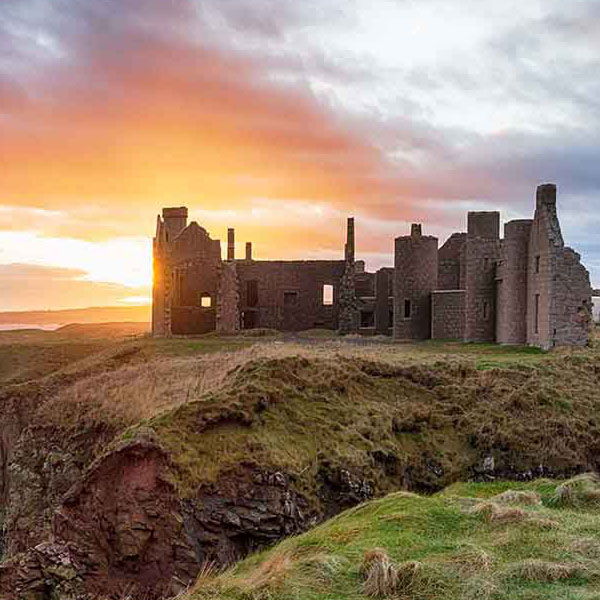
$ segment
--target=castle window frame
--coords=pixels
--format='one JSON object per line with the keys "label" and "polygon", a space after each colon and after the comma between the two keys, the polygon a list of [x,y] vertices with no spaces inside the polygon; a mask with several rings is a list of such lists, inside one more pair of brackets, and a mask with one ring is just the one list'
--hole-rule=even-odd
{"label": "castle window frame", "polygon": [[535,256],[535,273],[538,274],[540,273],[540,269],[541,257],[542,256],[539,255]]}
{"label": "castle window frame", "polygon": [[322,287],[322,306],[333,306],[334,302],[334,286],[331,284],[324,284]]}
{"label": "castle window frame", "polygon": [[490,309],[489,302],[485,301],[484,300],[483,307],[483,316],[484,320],[489,320],[490,316]]}
{"label": "castle window frame", "polygon": [[373,310],[360,310],[360,329],[371,329],[375,327],[375,315]]}
{"label": "castle window frame", "polygon": [[288,308],[295,307],[298,305],[299,292],[296,290],[289,290],[283,292],[283,302],[284,308]]}
{"label": "castle window frame", "polygon": [[199,293],[199,304],[201,308],[211,308],[213,307],[212,296],[205,292],[201,292],[203,293]]}
{"label": "castle window frame", "polygon": [[410,320],[412,317],[412,303],[410,299],[405,299],[404,302],[403,312],[403,316],[404,320]]}
{"label": "castle window frame", "polygon": [[540,294],[535,294],[534,315],[534,330],[535,334],[539,334],[539,327],[540,305]]}

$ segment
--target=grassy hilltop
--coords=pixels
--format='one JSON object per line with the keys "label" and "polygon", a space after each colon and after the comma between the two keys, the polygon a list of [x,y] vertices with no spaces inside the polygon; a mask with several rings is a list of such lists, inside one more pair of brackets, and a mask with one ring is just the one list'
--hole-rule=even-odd
{"label": "grassy hilltop", "polygon": [[562,483],[545,480],[529,483],[502,482],[482,484],[455,484],[436,496],[423,497],[401,491],[351,509],[307,533],[284,541],[271,550],[255,555],[223,573],[206,568],[185,600],[363,600],[369,597],[421,600],[523,600],[528,599],[587,600],[600,598],[600,487],[595,477],[581,476]]}
{"label": "grassy hilltop", "polygon": [[[0,516],[4,529],[4,567],[0,567],[0,599],[5,588],[37,584],[63,598],[86,592],[114,594],[131,589],[132,600],[158,598],[162,592],[176,593],[194,579],[202,565],[214,563],[224,567],[291,534],[300,533],[356,504],[373,499],[372,507],[415,501],[407,509],[453,511],[445,496],[379,498],[399,490],[435,494],[458,481],[529,480],[539,477],[565,478],[598,468],[600,444],[600,349],[562,350],[547,354],[531,348],[432,342],[399,345],[383,339],[338,338],[323,332],[308,332],[292,340],[272,332],[254,332],[248,335],[154,340],[143,334],[138,325],[70,326],[54,332],[0,332],[0,420],[3,463],[0,467]],[[425,561],[424,555],[404,558],[381,541],[395,570],[408,560]],[[361,593],[353,573],[361,559],[357,554],[347,565],[346,584]],[[476,526],[484,517],[461,509],[452,519]],[[64,561],[65,552],[79,568],[67,578],[53,561]],[[346,597],[308,594],[298,599]]]}

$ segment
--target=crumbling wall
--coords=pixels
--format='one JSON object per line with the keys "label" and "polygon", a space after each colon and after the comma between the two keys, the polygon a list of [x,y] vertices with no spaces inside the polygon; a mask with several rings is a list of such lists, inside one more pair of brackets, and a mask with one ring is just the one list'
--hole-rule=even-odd
{"label": "crumbling wall", "polygon": [[589,343],[590,329],[592,322],[592,293],[588,270],[580,263],[580,255],[570,248],[563,248],[558,254],[556,262],[556,277],[554,289],[554,313],[553,341],[555,345],[565,345],[584,346]]}
{"label": "crumbling wall", "polygon": [[467,234],[463,233],[453,233],[439,250],[438,257],[438,289],[443,290],[456,290],[461,289],[461,251],[467,239]]}
{"label": "crumbling wall", "polygon": [[355,252],[354,218],[350,217],[347,222],[347,241],[345,247],[345,258],[344,269],[340,283],[338,297],[338,329],[341,334],[349,334],[357,332],[359,328],[359,304],[356,292],[356,275]]}
{"label": "crumbling wall", "polygon": [[580,256],[571,249],[565,247],[556,208],[556,185],[545,184],[538,187],[536,195],[536,208],[529,246],[528,300],[528,343],[545,348],[549,348],[559,345],[586,345],[589,340],[589,328],[591,320],[591,298],[592,292],[588,272],[580,261]]}
{"label": "crumbling wall", "polygon": [[466,292],[463,290],[439,290],[432,293],[432,338],[439,340],[462,340],[464,336],[465,320],[465,306]]}
{"label": "crumbling wall", "polygon": [[[339,297],[341,282],[345,267],[345,261],[241,261],[236,263],[236,267],[239,283],[241,321],[244,328],[269,328],[284,331],[299,331],[315,328],[338,329]],[[332,305],[325,305],[323,295],[325,285],[332,285],[334,292]]]}
{"label": "crumbling wall", "polygon": [[170,262],[173,284],[171,303],[171,333],[176,334],[201,334],[216,330],[216,309],[221,263],[221,250],[219,240],[212,240],[206,231],[193,221],[170,245]]}

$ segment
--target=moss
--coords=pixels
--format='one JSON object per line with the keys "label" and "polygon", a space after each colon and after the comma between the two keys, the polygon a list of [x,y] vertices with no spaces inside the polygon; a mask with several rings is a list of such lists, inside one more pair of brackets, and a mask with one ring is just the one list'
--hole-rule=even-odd
{"label": "moss", "polygon": [[[379,494],[405,486],[424,491],[436,491],[459,479],[470,477],[484,455],[493,455],[497,470],[515,475],[543,466],[548,473],[567,474],[588,465],[599,435],[600,409],[596,392],[600,370],[600,358],[593,353],[562,357],[534,364],[478,371],[470,362],[454,358],[422,364],[406,364],[349,356],[325,357],[289,356],[256,359],[235,368],[219,390],[148,421],[173,456],[182,493],[193,494],[199,483],[213,482],[223,473],[244,461],[289,473],[298,491],[312,498],[316,496],[319,472],[324,468],[344,467],[371,483]],[[540,399],[547,389],[553,389],[553,401]]]}

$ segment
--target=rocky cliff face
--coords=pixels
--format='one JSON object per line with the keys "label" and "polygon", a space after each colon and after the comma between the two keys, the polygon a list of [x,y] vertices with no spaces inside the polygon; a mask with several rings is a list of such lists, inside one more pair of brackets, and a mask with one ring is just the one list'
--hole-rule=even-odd
{"label": "rocky cliff face", "polygon": [[535,367],[478,372],[471,366],[451,361],[411,367],[339,357],[259,359],[233,370],[220,390],[164,412],[138,426],[125,428],[112,421],[79,418],[77,428],[43,425],[33,409],[19,431],[8,429],[13,439],[4,474],[5,496],[4,561],[0,567],[0,600],[91,600],[99,596],[152,600],[174,595],[186,587],[206,563],[225,565],[367,499],[401,488],[433,492],[459,479],[507,476],[526,479],[542,475],[564,475],[597,467],[600,433],[600,406],[596,405],[600,376],[600,356],[591,351]]}

